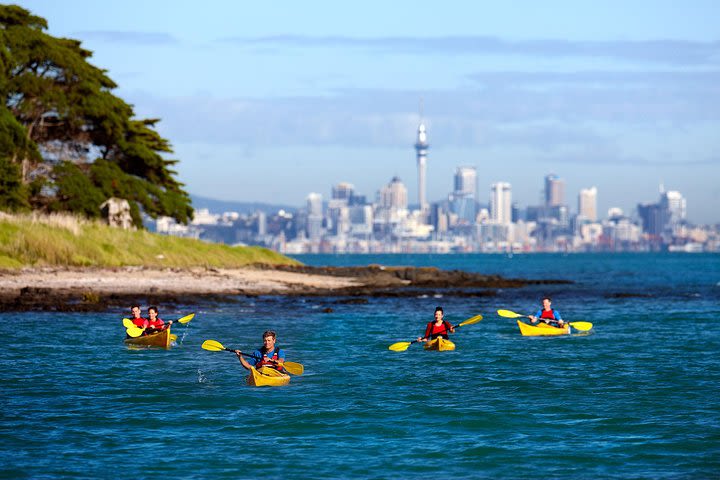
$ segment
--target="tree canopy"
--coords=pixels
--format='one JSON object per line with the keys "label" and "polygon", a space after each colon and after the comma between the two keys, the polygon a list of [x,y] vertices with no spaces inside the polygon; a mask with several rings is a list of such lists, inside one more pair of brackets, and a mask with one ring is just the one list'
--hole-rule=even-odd
{"label": "tree canopy", "polygon": [[4,100],[0,106],[0,208],[13,210],[32,209],[51,211],[60,210],[78,212],[90,217],[100,216],[100,203],[111,196],[128,199],[136,226],[142,226],[140,210],[153,217],[164,215],[185,223],[192,217],[191,201],[182,184],[176,180],[173,166],[178,162],[164,156],[173,152],[170,143],[155,130],[158,119],[136,119],[132,106],[113,94],[116,85],[103,70],[88,62],[92,54],[76,40],[54,37],[46,33],[47,21],[18,6],[0,4],[0,97]]}

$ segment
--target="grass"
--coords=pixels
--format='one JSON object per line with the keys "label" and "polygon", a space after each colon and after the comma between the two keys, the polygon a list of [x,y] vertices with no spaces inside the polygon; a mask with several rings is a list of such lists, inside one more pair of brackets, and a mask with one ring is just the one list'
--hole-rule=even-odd
{"label": "grass", "polygon": [[256,247],[234,247],[191,239],[160,235],[141,230],[132,231],[112,228],[102,223],[68,215],[8,215],[0,212],[0,269],[17,269],[30,266],[116,267],[131,266],[162,267],[202,267],[235,268],[257,263],[266,264],[298,264],[298,262],[266,248]]}

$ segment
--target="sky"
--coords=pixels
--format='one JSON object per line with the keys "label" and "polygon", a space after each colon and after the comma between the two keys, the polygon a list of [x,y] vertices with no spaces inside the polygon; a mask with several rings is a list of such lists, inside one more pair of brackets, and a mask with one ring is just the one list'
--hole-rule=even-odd
{"label": "sky", "polygon": [[579,0],[511,1],[306,1],[242,2],[233,0],[167,1],[28,0],[17,3],[49,21],[48,34],[77,39],[94,54],[90,62],[107,71],[118,86],[114,93],[133,105],[138,118],[161,118],[157,130],[173,144],[179,178],[191,194],[218,199],[303,206],[310,191],[329,199],[333,184],[351,182],[357,193],[371,198],[396,175],[407,185],[410,203],[417,203],[417,171],[414,145],[421,116],[428,130],[427,197],[430,202],[443,200],[453,188],[453,176],[458,166],[477,167],[480,202],[488,203],[491,183],[502,181],[512,184],[512,198],[521,208],[540,203],[544,177],[552,172],[566,181],[566,203],[576,212],[579,189],[597,186],[600,216],[615,206],[632,216],[638,203],[658,201],[660,185],[686,196],[688,219],[694,223],[720,223],[720,45],[720,1]]}

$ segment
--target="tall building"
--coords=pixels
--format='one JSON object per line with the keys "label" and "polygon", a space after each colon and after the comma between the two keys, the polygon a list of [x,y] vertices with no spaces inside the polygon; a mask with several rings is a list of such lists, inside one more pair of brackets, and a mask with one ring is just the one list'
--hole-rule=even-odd
{"label": "tall building", "polygon": [[307,198],[307,208],[308,214],[306,227],[308,238],[312,240],[319,240],[322,235],[323,209],[322,200],[322,195],[318,193],[310,193]]}
{"label": "tall building", "polygon": [[597,221],[597,188],[593,186],[593,187],[585,189],[581,189],[578,198],[578,214],[593,222]]}
{"label": "tall building", "polygon": [[564,193],[565,195],[565,182],[561,178],[554,174],[550,174],[545,177],[545,207],[551,207],[560,206],[565,204]]}
{"label": "tall building", "polygon": [[491,185],[491,218],[495,224],[509,224],[512,220],[512,205],[511,184],[504,182],[498,182]]}
{"label": "tall building", "polygon": [[422,120],[418,128],[416,144],[414,146],[416,151],[418,174],[418,202],[420,209],[424,214],[428,214],[428,205],[426,195],[426,174],[427,152],[429,148],[429,144],[427,140],[426,128]]}
{"label": "tall building", "polygon": [[475,222],[476,210],[477,188],[477,172],[475,168],[465,166],[457,168],[454,179],[454,190],[449,199],[452,213],[456,214],[463,223],[472,224]]}
{"label": "tall building", "polygon": [[332,187],[332,199],[345,200],[349,203],[353,196],[354,192],[354,186],[351,184],[346,182],[342,182]]}
{"label": "tall building", "polygon": [[408,204],[407,193],[407,189],[397,176],[392,178],[391,182],[380,190],[379,195],[379,201],[380,207],[391,210],[407,209]]}

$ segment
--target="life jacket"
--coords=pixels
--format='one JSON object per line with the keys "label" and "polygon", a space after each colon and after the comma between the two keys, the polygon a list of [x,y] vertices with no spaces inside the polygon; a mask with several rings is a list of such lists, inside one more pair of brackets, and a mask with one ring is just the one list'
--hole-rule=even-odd
{"label": "life jacket", "polygon": [[162,329],[164,325],[164,321],[158,317],[153,321],[148,320],[148,328],[159,329],[157,330]]}
{"label": "life jacket", "polygon": [[424,335],[428,340],[432,340],[438,337],[441,337],[445,339],[449,339],[448,333],[452,327],[450,323],[444,320],[440,326],[436,325],[434,320],[429,322],[426,328],[425,335]]}
{"label": "life jacket", "polygon": [[549,311],[543,309],[541,314],[540,318],[549,319],[555,320],[556,319],[555,315],[555,311],[556,310],[552,309]]}
{"label": "life jacket", "polygon": [[266,353],[263,353],[263,346],[259,350],[262,354],[262,358],[256,362],[255,367],[257,370],[264,366],[268,366],[276,369],[282,372],[283,368],[278,368],[277,361],[279,361],[279,356],[280,348],[276,345],[274,349],[272,357],[268,357]]}
{"label": "life jacket", "polygon": [[133,324],[137,326],[137,327],[144,328],[145,324],[146,321],[148,320],[142,317],[138,317],[140,318],[134,318],[131,320]]}

